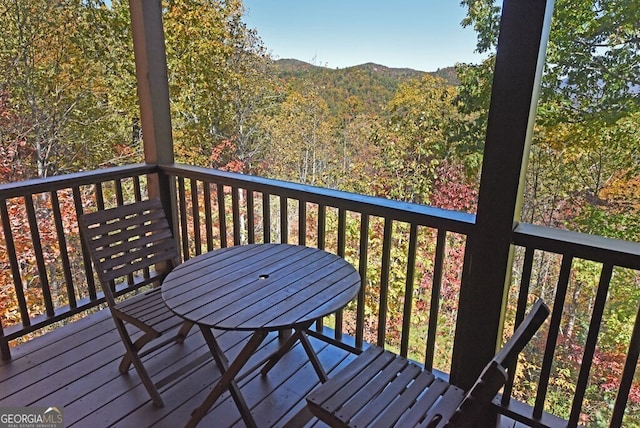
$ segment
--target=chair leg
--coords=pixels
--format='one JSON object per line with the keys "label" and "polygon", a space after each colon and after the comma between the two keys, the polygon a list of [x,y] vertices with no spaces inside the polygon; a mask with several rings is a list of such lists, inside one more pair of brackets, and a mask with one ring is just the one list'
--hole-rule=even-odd
{"label": "chair leg", "polygon": [[141,380],[152,400],[155,406],[161,408],[165,406],[162,399],[153,382],[147,372],[142,362],[136,353],[131,357],[132,363],[136,370]]}
{"label": "chair leg", "polygon": [[125,353],[119,367],[121,373],[127,373],[129,367],[132,363],[139,377],[153,402],[156,407],[165,407],[161,397],[138,355],[138,350],[146,343],[153,339],[152,335],[145,334],[134,343],[132,342],[122,321],[114,318],[115,323],[125,348]]}
{"label": "chair leg", "polygon": [[[127,335],[126,341],[129,343],[133,351],[125,353],[120,363],[119,367],[119,371],[124,374],[127,373],[130,367],[133,362],[132,356],[137,354],[143,347],[145,345],[155,338],[154,336],[146,333],[141,337],[134,342],[132,344],[130,340]],[[122,328],[126,328],[123,324]]]}

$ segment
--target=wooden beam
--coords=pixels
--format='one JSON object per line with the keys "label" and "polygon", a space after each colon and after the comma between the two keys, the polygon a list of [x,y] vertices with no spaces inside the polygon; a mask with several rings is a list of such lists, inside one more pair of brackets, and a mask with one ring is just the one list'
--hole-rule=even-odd
{"label": "wooden beam", "polygon": [[[129,0],[136,69],[137,84],[143,139],[145,162],[158,165],[170,165],[174,163],[174,159],[167,65],[164,33],[162,18],[162,0]],[[159,197],[172,225],[178,223],[175,205],[175,184],[166,176],[158,174],[149,176],[148,187],[150,197]]]}
{"label": "wooden beam", "polygon": [[149,163],[162,164],[173,164],[173,148],[167,67],[161,5],[161,0],[129,0],[135,58],[138,93],[143,134],[145,162]]}
{"label": "wooden beam", "polygon": [[511,269],[512,237],[513,229],[518,220],[523,188],[522,182],[525,173],[549,31],[553,0],[505,0],[503,4],[486,138],[475,228],[467,242],[451,371],[451,382],[465,389],[470,388],[484,366],[495,354],[501,334],[504,296]]}

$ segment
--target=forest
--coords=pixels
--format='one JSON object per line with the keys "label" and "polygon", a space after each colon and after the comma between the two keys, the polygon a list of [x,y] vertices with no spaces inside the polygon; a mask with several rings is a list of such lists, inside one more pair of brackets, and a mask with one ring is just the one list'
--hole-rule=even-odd
{"label": "forest", "polygon": [[[489,55],[481,64],[459,64],[429,73],[369,64],[337,70],[293,60],[273,60],[257,31],[244,24],[242,0],[164,0],[164,21],[176,161],[466,212],[475,212],[499,23],[500,8],[492,0],[461,0],[467,14],[461,25],[477,31],[477,51]],[[520,221],[635,242],[640,240],[640,16],[637,0],[556,0],[526,179]],[[143,161],[128,1],[124,0],[0,0],[0,67],[4,71],[0,79],[0,184]],[[640,276],[634,271],[615,272],[598,349],[599,379],[588,391],[582,423],[599,427],[616,393],[606,386],[619,376],[640,298]],[[585,326],[579,322],[594,302],[596,281],[592,265],[586,262],[574,268],[573,291],[559,352],[560,372],[571,380],[577,368],[571,344],[584,342]],[[4,326],[12,323],[12,284],[6,260],[0,255],[1,314]],[[557,260],[547,256],[536,263],[539,295],[553,296],[552,273],[559,269]],[[636,381],[629,406],[630,421],[640,427],[640,387]],[[449,256],[458,264],[462,262],[463,241],[454,237],[448,243]],[[552,399],[554,413],[564,417],[568,407],[561,392]],[[8,201],[10,212],[18,219],[24,209],[18,201]],[[460,278],[446,277],[449,293],[455,294]],[[443,323],[453,328],[456,310],[451,309]],[[572,389],[569,382],[557,385],[559,391]]]}

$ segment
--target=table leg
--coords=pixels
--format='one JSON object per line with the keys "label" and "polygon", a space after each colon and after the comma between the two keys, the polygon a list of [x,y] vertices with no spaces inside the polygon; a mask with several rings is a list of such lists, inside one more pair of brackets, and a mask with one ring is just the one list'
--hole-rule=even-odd
{"label": "table leg", "polygon": [[309,341],[305,331],[300,331],[300,340],[307,354],[309,359],[313,366],[321,382],[324,383],[328,381],[328,377],[324,369],[321,364],[315,351]]}
{"label": "table leg", "polygon": [[319,378],[323,383],[327,381],[328,377],[318,358],[318,357],[309,341],[305,332],[307,328],[309,328],[313,322],[313,321],[295,327],[295,331],[269,359],[261,371],[261,373],[264,377],[275,365],[295,344],[299,339],[303,347]]}
{"label": "table leg", "polygon": [[229,389],[243,419],[248,427],[257,427],[257,426],[235,380],[236,376],[249,359],[254,353],[267,335],[267,331],[259,330],[255,331],[248,342],[241,351],[234,361],[229,365],[223,351],[218,344],[213,334],[209,328],[205,326],[200,326],[201,331],[221,373],[221,378],[199,407],[192,414],[192,416],[185,427],[196,427],[217,399],[223,394],[225,390]]}
{"label": "table leg", "polygon": [[276,364],[295,344],[299,338],[299,333],[297,329],[293,334],[289,335],[285,342],[279,347],[277,351],[272,354],[263,368],[262,367],[261,373],[264,377]]}

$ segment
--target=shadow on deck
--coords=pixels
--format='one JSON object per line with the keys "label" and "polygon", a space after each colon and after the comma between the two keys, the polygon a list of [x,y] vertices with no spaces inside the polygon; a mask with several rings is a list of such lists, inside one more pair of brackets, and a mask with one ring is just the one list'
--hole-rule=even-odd
{"label": "shadow on deck", "polygon": [[[0,363],[0,407],[31,406],[47,407],[54,406],[63,407],[65,426],[92,427],[141,427],[146,426],[169,427],[184,426],[193,410],[199,405],[220,375],[199,331],[194,328],[184,344],[166,348],[145,358],[146,364],[153,379],[158,385],[165,404],[163,408],[154,407],[134,369],[126,375],[119,375],[118,364],[124,349],[108,311],[103,310],[20,345],[12,350],[14,358],[10,361]],[[257,422],[262,426],[282,426],[304,406],[304,397],[320,383],[302,348],[299,344],[284,357],[266,377],[261,376],[258,369],[248,369],[239,384]],[[233,400],[227,391],[215,404],[200,425],[204,427],[228,427],[244,425]],[[310,337],[322,363],[329,374],[355,358],[354,354]],[[248,334],[236,332],[219,332],[216,337],[231,359],[245,343]],[[246,366],[251,367],[278,347],[278,337],[273,333]]]}

